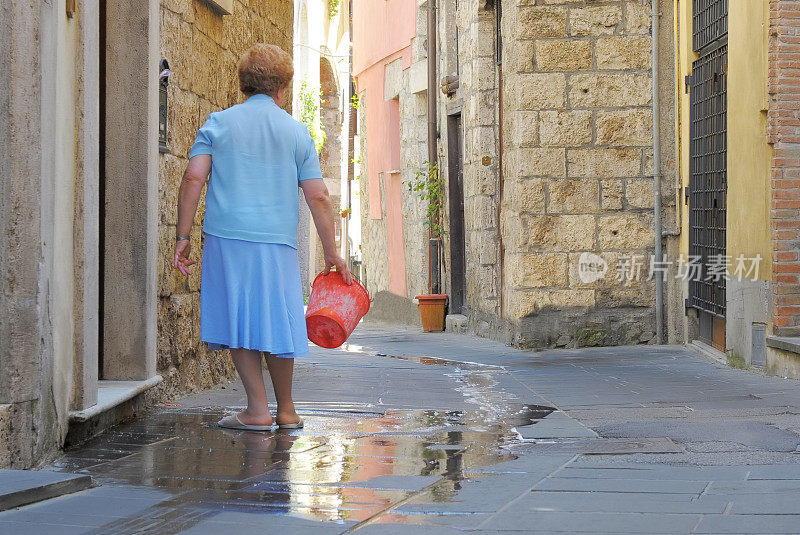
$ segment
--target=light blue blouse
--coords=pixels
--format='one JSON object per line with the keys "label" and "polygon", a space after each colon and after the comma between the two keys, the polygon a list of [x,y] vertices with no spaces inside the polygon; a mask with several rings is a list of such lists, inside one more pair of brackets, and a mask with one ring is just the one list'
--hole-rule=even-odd
{"label": "light blue blouse", "polygon": [[278,243],[297,248],[297,231],[299,212],[299,181],[322,178],[318,156],[314,143],[306,127],[283,110],[267,95],[257,94],[240,104],[219,112],[211,113],[199,131],[189,157],[207,153],[212,156],[212,169],[207,194],[203,231],[218,237],[268,243]]}

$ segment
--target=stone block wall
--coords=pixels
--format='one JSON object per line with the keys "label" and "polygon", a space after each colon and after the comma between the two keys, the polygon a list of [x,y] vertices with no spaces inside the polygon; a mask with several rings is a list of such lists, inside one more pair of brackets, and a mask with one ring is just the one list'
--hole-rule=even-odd
{"label": "stone block wall", "polygon": [[[467,300],[468,318],[472,329],[482,335],[497,335],[505,329],[500,312],[500,235],[498,219],[499,189],[498,185],[499,153],[498,77],[495,61],[495,12],[483,6],[484,2],[473,1],[459,2],[456,10],[454,2],[448,2],[442,13],[446,17],[450,12],[456,21],[458,30],[457,58],[449,59],[456,51],[447,46],[455,36],[448,34],[451,26],[445,19],[439,22],[443,41],[440,45],[442,57],[441,65],[442,75],[454,75],[458,63],[459,88],[453,96],[442,98],[440,107],[441,165],[443,172],[447,170],[447,115],[452,104],[460,104],[463,141],[463,171]],[[444,273],[444,279],[449,283],[449,273]],[[449,243],[444,249],[449,253]]]}
{"label": "stone block wall", "polygon": [[406,264],[408,268],[406,275],[409,298],[428,292],[428,247],[429,241],[428,228],[425,224],[427,212],[427,205],[416,192],[411,191],[409,184],[420,173],[428,172],[424,163],[428,159],[427,150],[427,97],[425,93],[411,93],[405,85],[400,93],[401,161],[402,198]]}
{"label": "stone block wall", "polygon": [[417,19],[417,36],[411,47],[411,61],[415,67],[401,71],[401,75],[398,96],[400,106],[401,152],[401,164],[402,196],[405,254],[407,270],[406,279],[409,299],[428,292],[428,265],[429,231],[425,224],[427,213],[427,203],[422,200],[418,192],[411,191],[409,184],[420,173],[427,173],[427,168],[425,163],[428,159],[428,98],[427,91],[414,86],[414,69],[426,65],[428,52],[427,33],[427,9],[419,8]]}
{"label": "stone block wall", "polygon": [[[503,2],[503,54],[505,130],[503,199],[501,224],[504,243],[504,316],[511,326],[517,345],[528,347],[608,345],[651,342],[654,333],[653,282],[645,280],[654,242],[653,215],[650,3],[641,1],[507,0]],[[605,276],[593,282],[580,279],[578,267],[582,252],[596,255],[609,266]],[[636,255],[644,265],[639,280],[618,281],[616,276],[626,257]]]}
{"label": "stone block wall", "polygon": [[[329,60],[323,57],[320,62],[320,85],[321,89],[320,104],[320,126],[326,137],[319,156],[321,168],[325,183],[330,193],[333,209],[336,216],[335,220],[337,225],[336,240],[337,248],[341,245],[341,238],[340,226],[343,219],[338,215],[342,208],[341,189],[342,141],[342,116],[340,90],[333,68]],[[316,263],[317,271],[321,271],[325,264],[322,243],[315,231],[316,247]],[[312,282],[317,273],[313,273],[308,275]],[[308,291],[305,286],[303,291]],[[301,204],[305,204],[304,198]]]}
{"label": "stone block wall", "polygon": [[[239,92],[236,66],[238,59],[245,50],[257,42],[273,43],[292,53],[293,4],[291,0],[273,0],[257,2],[233,1],[233,14],[224,17],[202,0],[162,0],[160,14],[161,55],[170,63],[168,153],[160,154],[159,191],[158,356],[157,369],[165,378],[163,389],[167,391],[192,391],[207,387],[234,374],[233,368],[227,353],[209,351],[200,341],[200,264],[195,265],[192,276],[184,277],[172,269],[170,263],[174,242],[178,189],[196,133],[209,114],[243,101],[243,95]],[[201,227],[205,204],[202,199],[192,233],[193,256],[199,260],[202,241]]]}
{"label": "stone block wall", "polygon": [[768,82],[769,104],[767,120],[768,141],[773,144],[771,181],[772,189],[771,211],[773,260],[773,321],[775,334],[783,336],[800,336],[800,248],[797,243],[800,238],[800,218],[797,213],[800,206],[800,112],[797,104],[800,99],[800,88],[798,84],[798,69],[800,65],[800,43],[797,38],[797,18],[800,11],[800,0],[769,0],[769,44],[768,55],[769,67]]}

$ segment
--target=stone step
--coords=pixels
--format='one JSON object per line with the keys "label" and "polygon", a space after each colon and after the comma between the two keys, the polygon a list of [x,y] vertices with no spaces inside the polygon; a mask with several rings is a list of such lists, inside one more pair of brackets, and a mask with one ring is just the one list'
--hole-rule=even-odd
{"label": "stone step", "polygon": [[0,512],[13,508],[84,490],[91,487],[93,483],[91,477],[87,475],[62,473],[47,471],[19,470],[0,470]]}

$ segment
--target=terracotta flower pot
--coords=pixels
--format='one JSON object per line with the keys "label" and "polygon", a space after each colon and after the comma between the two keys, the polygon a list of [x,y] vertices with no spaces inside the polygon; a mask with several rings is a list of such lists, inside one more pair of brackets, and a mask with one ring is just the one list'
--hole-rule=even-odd
{"label": "terracotta flower pot", "polygon": [[440,332],[444,330],[445,324],[445,310],[448,296],[445,294],[430,294],[415,296],[419,303],[420,314],[423,331],[428,332]]}

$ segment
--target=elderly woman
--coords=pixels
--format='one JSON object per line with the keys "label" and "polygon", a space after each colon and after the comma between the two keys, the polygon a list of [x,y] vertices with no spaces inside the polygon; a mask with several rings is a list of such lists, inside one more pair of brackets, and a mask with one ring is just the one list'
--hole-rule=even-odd
{"label": "elderly woman", "polygon": [[[293,405],[292,388],[294,358],[309,354],[297,251],[299,188],[303,190],[324,249],[326,275],[334,266],[348,284],[353,281],[345,260],[336,252],[334,218],[329,194],[323,181],[317,153],[308,129],[280,108],[293,75],[292,58],[275,45],[257,44],[244,54],[238,66],[239,85],[247,101],[211,115],[199,131],[179,190],[177,232],[173,266],[186,275],[196,260],[190,259],[190,232],[203,187],[210,173],[203,230],[205,235],[202,262],[201,305],[201,339],[212,349],[229,349],[246,391],[247,409],[222,419],[218,425],[228,428],[264,431],[274,428],[299,428],[304,426]],[[265,353],[277,403],[275,419],[269,411],[260,354]]]}

